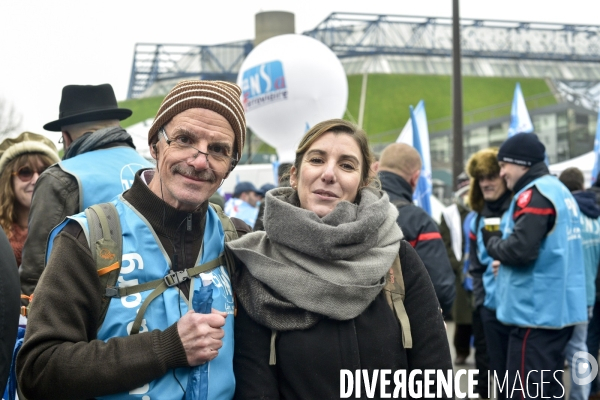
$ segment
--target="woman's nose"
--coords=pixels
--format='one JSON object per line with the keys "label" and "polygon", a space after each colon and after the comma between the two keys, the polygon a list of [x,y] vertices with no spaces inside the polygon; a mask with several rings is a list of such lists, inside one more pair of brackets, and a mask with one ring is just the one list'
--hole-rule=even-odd
{"label": "woman's nose", "polygon": [[335,171],[335,165],[333,164],[326,164],[325,166],[325,170],[323,171],[322,178],[325,181],[331,183],[335,182],[336,178]]}
{"label": "woman's nose", "polygon": [[36,171],[35,173],[34,171],[32,178],[30,182],[31,182],[31,184],[35,185],[39,177],[39,173]]}

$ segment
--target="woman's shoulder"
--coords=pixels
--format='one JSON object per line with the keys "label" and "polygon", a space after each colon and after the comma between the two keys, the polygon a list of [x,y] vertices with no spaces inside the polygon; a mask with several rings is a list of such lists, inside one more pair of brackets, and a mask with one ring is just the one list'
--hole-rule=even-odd
{"label": "woman's shoulder", "polygon": [[406,241],[402,239],[399,251],[399,255],[402,273],[407,293],[417,286],[420,290],[425,289],[423,286],[431,287],[431,290],[434,294],[433,285],[431,279],[427,270],[421,259],[415,249]]}
{"label": "woman's shoulder", "polygon": [[407,241],[403,239],[400,244],[399,251],[400,262],[402,267],[403,272],[409,272],[414,273],[419,269],[420,265],[424,271],[425,269],[424,265],[420,258],[415,250]]}

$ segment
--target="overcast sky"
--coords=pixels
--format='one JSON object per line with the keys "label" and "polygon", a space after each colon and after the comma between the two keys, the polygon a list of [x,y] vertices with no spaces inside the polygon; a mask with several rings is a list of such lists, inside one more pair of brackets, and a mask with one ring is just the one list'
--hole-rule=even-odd
{"label": "overcast sky", "polygon": [[[100,1],[62,0],[0,0],[0,96],[13,103],[23,117],[22,129],[45,134],[57,141],[59,133],[44,132],[42,125],[57,118],[62,87],[68,84],[112,84],[119,100],[125,99],[129,82],[134,46],[137,42],[162,43],[213,44],[254,38],[254,15],[260,11],[284,10],[295,13],[297,34],[313,28],[333,11],[362,12],[406,15],[451,17],[451,0],[392,0],[340,1],[238,0],[184,1],[180,0],[156,1],[104,0]],[[600,0],[545,1],[541,0],[461,0],[461,17],[472,18],[599,25]]]}

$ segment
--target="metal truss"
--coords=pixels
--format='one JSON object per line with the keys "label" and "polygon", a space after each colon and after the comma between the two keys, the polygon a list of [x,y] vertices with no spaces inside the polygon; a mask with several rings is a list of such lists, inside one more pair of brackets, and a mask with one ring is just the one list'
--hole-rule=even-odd
{"label": "metal truss", "polygon": [[[581,80],[600,79],[600,27],[595,25],[575,25],[487,20],[461,19],[461,50],[465,75],[499,76],[531,76]],[[323,42],[332,49],[341,60],[347,73],[405,73],[450,74],[450,60],[452,48],[452,22],[450,18],[442,18],[333,12],[314,29],[303,33]],[[253,48],[253,42],[249,40],[216,45],[136,44],[128,93],[128,99],[163,94],[173,87],[177,81],[187,78],[235,80],[242,62]]]}
{"label": "metal truss", "polygon": [[[390,55],[436,56],[450,57],[452,49],[452,20],[447,18],[347,13],[333,12],[313,30],[303,33],[321,41],[333,50],[340,58],[361,56]],[[590,25],[576,25],[490,20],[461,19],[461,52],[463,57],[532,60],[539,60],[581,62],[600,62],[600,26]]]}
{"label": "metal truss", "polygon": [[140,43],[136,44],[127,98],[135,98],[144,97],[154,94],[165,94],[153,92],[161,92],[160,86],[169,85],[167,92],[176,82],[186,78],[236,81],[237,73],[243,61],[253,48],[252,40],[242,41],[208,46],[200,45],[170,44],[158,44]]}

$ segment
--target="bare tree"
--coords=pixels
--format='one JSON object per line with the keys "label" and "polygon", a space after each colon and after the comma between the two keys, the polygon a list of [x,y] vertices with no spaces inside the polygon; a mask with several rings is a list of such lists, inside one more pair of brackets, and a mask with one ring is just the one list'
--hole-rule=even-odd
{"label": "bare tree", "polygon": [[5,137],[16,131],[20,128],[22,121],[22,116],[18,113],[13,105],[5,99],[0,97],[0,137]]}

